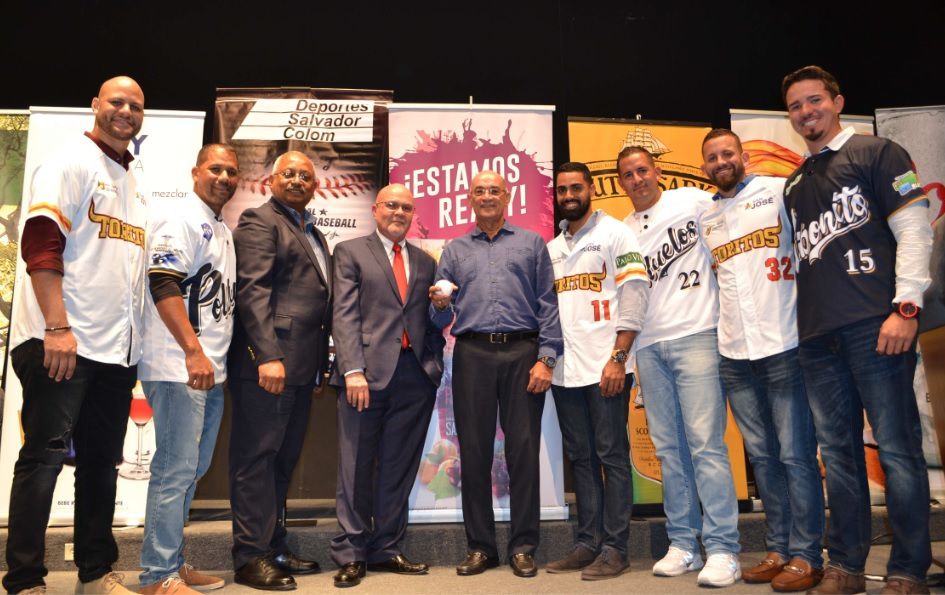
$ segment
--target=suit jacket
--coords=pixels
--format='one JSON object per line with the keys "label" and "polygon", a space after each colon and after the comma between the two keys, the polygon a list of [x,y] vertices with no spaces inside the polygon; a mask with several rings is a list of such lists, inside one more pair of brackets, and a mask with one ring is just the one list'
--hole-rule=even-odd
{"label": "suit jacket", "polygon": [[292,218],[287,209],[273,198],[261,206],[244,211],[233,234],[237,258],[237,274],[236,293],[237,317],[229,357],[230,373],[244,379],[258,379],[257,365],[282,358],[285,368],[285,384],[297,386],[308,384],[327,367],[328,341],[331,319],[331,259],[325,238],[316,228],[317,241],[322,246],[328,270],[319,270],[315,254],[303,231]]}
{"label": "suit jacket", "polygon": [[330,383],[336,386],[344,386],[344,373],[354,369],[364,369],[370,390],[383,390],[391,380],[400,355],[402,332],[406,327],[414,354],[434,386],[439,384],[443,369],[442,357],[445,341],[441,330],[430,321],[428,288],[433,284],[436,266],[435,261],[423,250],[407,243],[409,266],[408,291],[406,305],[401,299],[388,254],[376,232],[366,236],[342,242],[335,247],[334,258],[335,295],[333,317],[336,364]]}

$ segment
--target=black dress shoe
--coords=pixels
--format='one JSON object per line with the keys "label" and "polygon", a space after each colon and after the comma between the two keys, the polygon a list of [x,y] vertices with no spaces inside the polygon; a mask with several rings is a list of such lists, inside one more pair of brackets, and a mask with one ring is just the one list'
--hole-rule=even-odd
{"label": "black dress shoe", "polygon": [[267,557],[260,557],[246,563],[234,573],[234,582],[261,590],[274,590],[283,591],[296,589],[296,584],[293,578],[276,565],[274,561]]}
{"label": "black dress shoe", "polygon": [[528,578],[537,576],[537,567],[531,554],[525,553],[517,553],[512,556],[510,560],[510,565],[514,574],[519,577]]}
{"label": "black dress shoe", "polygon": [[385,561],[376,563],[368,563],[367,569],[373,571],[382,571],[391,572],[399,574],[414,575],[426,574],[429,569],[428,564],[411,562],[403,554],[399,554]]}
{"label": "black dress shoe", "polygon": [[311,560],[305,560],[297,557],[292,552],[275,555],[273,559],[280,569],[287,573],[295,575],[302,575],[319,573],[321,570],[318,562]]}
{"label": "black dress shoe", "polygon": [[343,565],[334,576],[334,586],[340,588],[352,587],[358,585],[366,574],[364,562],[357,561]]}
{"label": "black dress shoe", "polygon": [[485,553],[478,551],[472,551],[468,553],[466,558],[456,569],[457,574],[461,576],[467,576],[479,574],[488,569],[497,567],[500,564],[498,558],[490,558]]}

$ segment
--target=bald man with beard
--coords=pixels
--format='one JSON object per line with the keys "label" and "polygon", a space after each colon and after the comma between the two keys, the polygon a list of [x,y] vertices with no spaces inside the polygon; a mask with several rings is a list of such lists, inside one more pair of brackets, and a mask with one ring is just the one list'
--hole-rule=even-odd
{"label": "bald man with beard", "polygon": [[[72,444],[76,452],[74,526],[75,558],[79,578],[76,593],[127,593],[120,574],[111,571],[119,553],[111,528],[114,514],[117,474],[142,344],[140,336],[144,309],[146,203],[128,166],[133,158],[126,148],[143,125],[144,94],[135,80],[121,75],[105,82],[90,104],[95,117],[92,130],[73,140],[37,170],[23,211],[26,220],[21,243],[29,281],[21,287],[23,309],[11,327],[11,361],[23,387],[22,423],[24,442],[15,465],[11,494],[4,588],[12,593],[45,593],[45,533],[57,479]],[[118,238],[100,233],[106,221],[110,228],[116,221],[123,231]]]}

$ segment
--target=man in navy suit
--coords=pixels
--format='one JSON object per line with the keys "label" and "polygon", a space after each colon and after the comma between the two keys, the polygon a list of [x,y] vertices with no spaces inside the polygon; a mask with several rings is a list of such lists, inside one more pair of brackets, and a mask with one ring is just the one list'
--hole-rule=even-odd
{"label": "man in navy suit", "polygon": [[327,344],[330,331],[331,261],[327,243],[306,208],[317,186],[312,160],[300,152],[289,151],[276,160],[270,180],[273,199],[258,207],[244,211],[233,233],[237,257],[237,321],[229,355],[230,384],[233,412],[230,446],[230,492],[233,517],[235,582],[263,590],[291,590],[296,586],[291,575],[319,572],[318,563],[298,558],[287,548],[285,527],[276,521],[285,500],[292,472],[299,457],[310,412],[312,391],[327,366]]}
{"label": "man in navy suit", "polygon": [[[414,199],[406,186],[394,184],[381,189],[372,208],[377,227],[376,233],[339,243],[335,249],[333,331],[337,360],[331,383],[338,388],[339,461],[337,487],[337,517],[342,530],[331,542],[332,558],[341,567],[333,579],[336,588],[358,585],[368,569],[408,574],[426,574],[428,565],[409,561],[402,553],[399,545],[405,534],[408,514],[407,501],[418,469],[421,452],[442,372],[443,334],[428,314],[436,264],[430,255],[405,241],[414,213]],[[439,298],[444,308],[449,298]]]}

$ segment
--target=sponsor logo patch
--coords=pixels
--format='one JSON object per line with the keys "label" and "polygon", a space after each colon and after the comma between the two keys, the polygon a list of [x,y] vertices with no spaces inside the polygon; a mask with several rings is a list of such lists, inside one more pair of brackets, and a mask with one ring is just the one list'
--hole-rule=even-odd
{"label": "sponsor logo patch", "polygon": [[636,252],[630,252],[625,254],[617,256],[616,261],[616,265],[618,268],[634,263],[643,263],[643,259],[640,253]]}
{"label": "sponsor logo patch", "polygon": [[893,179],[892,188],[901,195],[899,196],[905,196],[915,189],[920,188],[918,177],[916,171],[910,170]]}
{"label": "sponsor logo patch", "polygon": [[212,238],[213,234],[212,229],[210,225],[206,223],[201,223],[202,234],[203,238],[208,241]]}

